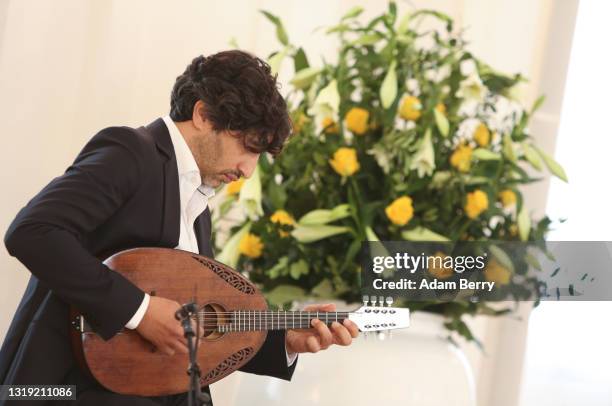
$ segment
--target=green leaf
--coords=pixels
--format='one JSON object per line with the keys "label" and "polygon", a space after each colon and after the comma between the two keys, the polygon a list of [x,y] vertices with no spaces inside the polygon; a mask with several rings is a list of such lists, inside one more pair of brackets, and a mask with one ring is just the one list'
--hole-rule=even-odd
{"label": "green leaf", "polygon": [[412,14],[411,12],[407,12],[399,21],[396,31],[397,31],[398,35],[402,35],[406,33],[407,32],[409,28],[409,24],[411,20]]}
{"label": "green leaf", "polygon": [[362,241],[358,239],[355,239],[351,244],[346,252],[346,255],[344,260],[340,268],[339,272],[341,272],[345,270],[351,263],[359,252],[362,244]]}
{"label": "green leaf", "polygon": [[266,271],[264,272],[272,279],[274,279],[278,277],[282,274],[283,274],[286,269],[288,265],[288,256],[284,256],[280,258],[274,266]]}
{"label": "green leaf", "polygon": [[490,245],[488,248],[491,253],[497,260],[500,264],[506,268],[514,273],[514,265],[512,261],[506,252],[502,249],[495,245]]}
{"label": "green leaf", "polygon": [[276,209],[281,209],[285,207],[285,203],[287,200],[287,194],[283,186],[276,184],[276,182],[268,182],[267,191],[267,197],[272,205]]}
{"label": "green leaf", "polygon": [[367,46],[372,45],[380,41],[380,40],[384,37],[379,34],[375,32],[373,33],[367,33],[362,35],[351,43],[351,45],[356,45]]}
{"label": "green leaf", "polygon": [[424,227],[418,226],[413,229],[402,232],[402,236],[405,240],[416,241],[450,241],[448,238],[440,234],[434,232]]}
{"label": "green leaf", "polygon": [[541,107],[544,102],[546,98],[544,95],[542,95],[534,102],[533,106],[532,106],[529,114],[531,115]]}
{"label": "green leaf", "polygon": [[347,204],[342,204],[337,206],[333,210],[323,209],[319,209],[313,210],[309,212],[302,216],[298,222],[301,225],[321,225],[341,219],[350,216],[350,206]]}
{"label": "green leaf", "polygon": [[350,29],[350,26],[346,24],[339,24],[335,26],[333,26],[331,27],[326,30],[326,34],[330,34],[338,32],[342,33]]}
{"label": "green leaf", "polygon": [[525,255],[525,259],[528,264],[534,268],[540,271],[542,271],[542,267],[539,261],[534,255],[530,253],[526,253]]}
{"label": "green leaf", "polygon": [[219,216],[222,217],[232,208],[233,204],[236,200],[237,199],[233,196],[229,196],[219,207]]}
{"label": "green leaf", "polygon": [[290,265],[289,273],[292,278],[297,280],[298,279],[299,279],[301,275],[305,275],[308,274],[308,263],[304,260],[302,259]]}
{"label": "green leaf", "polygon": [[293,78],[290,82],[293,86],[299,89],[307,89],[314,81],[321,72],[322,70],[318,68],[307,67],[297,72]]}
{"label": "green leaf", "polygon": [[315,296],[322,298],[334,298],[334,290],[331,281],[328,279],[324,279],[310,291]]}
{"label": "green leaf", "polygon": [[351,229],[348,227],[321,225],[297,225],[291,234],[297,241],[304,243],[310,243],[336,235],[349,232]]}
{"label": "green leaf", "polygon": [[296,286],[292,285],[279,285],[267,294],[266,297],[270,303],[280,307],[287,303],[294,301],[298,301],[304,299],[306,295],[304,290]]}
{"label": "green leaf", "polygon": [[238,44],[237,39],[235,37],[231,37],[228,43],[229,46],[234,49],[238,49],[240,48]]}
{"label": "green leaf", "polygon": [[289,42],[287,34],[281,20],[276,16],[264,10],[259,11],[270,21],[275,25],[276,29],[276,35],[278,40],[285,46],[289,44]]}
{"label": "green leaf", "polygon": [[497,160],[501,159],[501,155],[498,153],[496,153],[487,149],[481,148],[476,148],[472,153],[472,157],[475,158],[479,160]]}
{"label": "green leaf", "polygon": [[388,14],[389,14],[388,18],[390,18],[389,24],[390,23],[392,26],[395,22],[395,20],[397,16],[397,6],[395,2],[396,1],[390,1],[388,5],[388,10],[389,8]]}
{"label": "green leaf", "polygon": [[487,177],[483,176],[462,175],[461,178],[463,183],[467,185],[486,184],[491,182],[491,179]]}
{"label": "green leaf", "polygon": [[541,161],[538,155],[532,146],[530,146],[527,142],[523,142],[521,145],[522,147],[524,156],[534,169],[537,169],[539,172],[542,168]]}
{"label": "green leaf", "polygon": [[519,235],[522,241],[527,241],[529,237],[530,227],[531,227],[529,215],[527,209],[524,204],[519,212],[517,220]]}
{"label": "green leaf", "polygon": [[560,179],[567,183],[568,179],[563,167],[550,156],[540,149],[534,145],[534,148],[538,153],[551,173],[556,176]]}
{"label": "green leaf", "polygon": [[386,75],[381,86],[380,91],[380,97],[382,104],[383,108],[388,109],[393,103],[397,95],[398,89],[396,67],[397,62],[393,60],[390,65]]}
{"label": "green leaf", "polygon": [[364,11],[363,7],[359,6],[356,6],[352,8],[341,18],[341,20],[345,20],[357,17],[358,16]]}
{"label": "green leaf", "polygon": [[287,48],[285,48],[269,57],[267,61],[270,66],[270,67],[272,74],[276,74],[279,72],[282,62],[289,52],[289,48],[285,47]]}
{"label": "green leaf", "polygon": [[434,116],[438,130],[439,130],[442,136],[447,137],[449,133],[449,123],[447,117],[441,112],[434,108]]}
{"label": "green leaf", "polygon": [[505,157],[512,162],[516,162],[516,155],[514,151],[514,149],[513,142],[511,138],[507,133],[503,138],[503,148],[502,150]]}
{"label": "green leaf", "polygon": [[309,67],[309,63],[306,55],[302,47],[300,47],[296,52],[293,57],[294,59],[294,68],[295,72],[299,72],[299,71],[308,67]]}
{"label": "green leaf", "polygon": [[366,236],[368,241],[380,241],[378,237],[370,226],[367,226],[365,229]]}

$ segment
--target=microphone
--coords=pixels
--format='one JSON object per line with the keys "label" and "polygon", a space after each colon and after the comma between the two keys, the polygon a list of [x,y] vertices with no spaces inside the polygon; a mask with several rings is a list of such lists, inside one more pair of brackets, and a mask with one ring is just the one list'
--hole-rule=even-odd
{"label": "microphone", "polygon": [[197,311],[197,307],[195,303],[193,302],[189,302],[191,303],[183,304],[175,313],[175,319],[180,320],[178,321],[184,320],[190,317],[191,314],[196,312]]}

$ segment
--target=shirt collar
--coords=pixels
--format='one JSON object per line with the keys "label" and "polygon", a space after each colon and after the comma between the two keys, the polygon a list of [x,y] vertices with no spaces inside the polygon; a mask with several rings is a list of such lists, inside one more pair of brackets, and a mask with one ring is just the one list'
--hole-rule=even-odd
{"label": "shirt collar", "polygon": [[164,116],[163,120],[167,127],[169,132],[174,149],[176,158],[179,176],[194,173],[199,176],[200,172],[194,157],[178,128],[169,116]]}
{"label": "shirt collar", "polygon": [[192,179],[198,183],[197,189],[204,195],[209,198],[215,195],[215,189],[205,184],[200,184],[201,180],[200,172],[194,157],[185,140],[175,123],[169,116],[164,116],[163,120],[168,129],[175,153],[177,163],[178,173],[180,178]]}

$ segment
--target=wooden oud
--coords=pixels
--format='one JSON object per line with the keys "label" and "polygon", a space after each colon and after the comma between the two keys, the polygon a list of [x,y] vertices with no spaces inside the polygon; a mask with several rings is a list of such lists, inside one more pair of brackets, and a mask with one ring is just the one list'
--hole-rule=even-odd
{"label": "wooden oud", "polygon": [[[104,262],[110,269],[121,274],[145,292],[182,303],[190,302],[197,295],[199,324],[205,328],[199,343],[198,362],[202,373],[201,386],[215,382],[246,364],[257,352],[265,340],[267,331],[309,327],[312,319],[317,318],[329,324],[349,318],[357,324],[361,331],[375,331],[407,327],[409,323],[408,310],[384,307],[382,296],[378,307],[374,296],[370,307],[364,306],[354,312],[317,312],[269,311],[265,299],[250,281],[227,266],[210,258],[181,250],[161,248],[137,248],[116,253]],[[159,396],[185,392],[189,387],[189,378],[186,372],[189,357],[184,354],[167,355],[159,351],[134,330],[124,329],[106,342],[88,326],[84,317],[72,308],[72,344],[78,361],[101,385],[116,393],[146,396]]]}

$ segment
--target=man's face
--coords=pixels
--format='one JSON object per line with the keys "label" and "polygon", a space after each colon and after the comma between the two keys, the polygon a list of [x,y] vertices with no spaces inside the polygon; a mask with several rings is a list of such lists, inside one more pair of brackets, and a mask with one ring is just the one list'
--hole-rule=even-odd
{"label": "man's face", "polygon": [[196,160],[201,173],[202,183],[215,188],[219,186],[223,183],[228,183],[243,177],[249,178],[255,170],[260,154],[248,151],[244,146],[240,138],[233,134],[227,131],[215,132],[207,121],[206,124],[206,135],[202,137],[198,137],[197,146]]}

